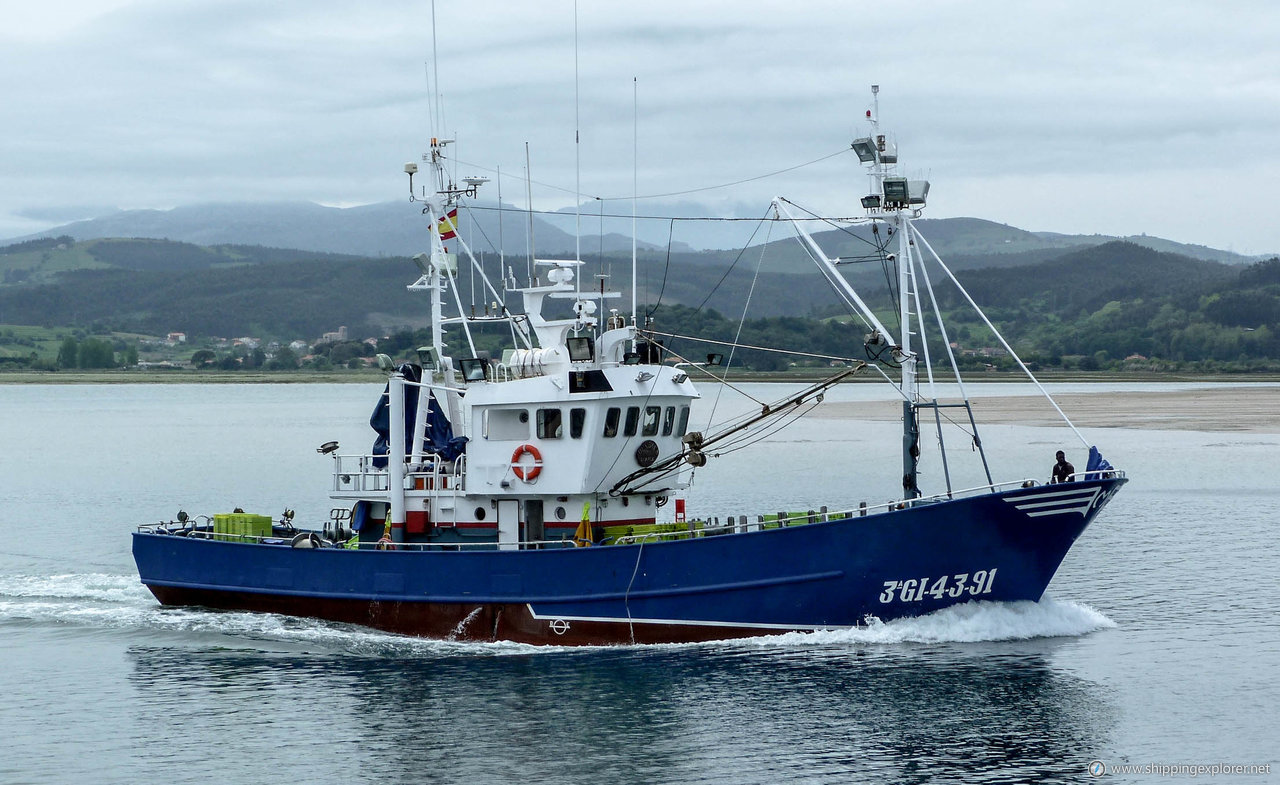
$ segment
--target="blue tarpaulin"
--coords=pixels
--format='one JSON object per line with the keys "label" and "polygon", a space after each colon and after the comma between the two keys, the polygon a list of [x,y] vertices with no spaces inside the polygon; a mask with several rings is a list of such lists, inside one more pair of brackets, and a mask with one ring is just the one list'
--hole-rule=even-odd
{"label": "blue tarpaulin", "polygon": [[436,454],[443,461],[454,461],[463,454],[468,438],[454,436],[451,424],[434,394],[429,397],[424,446],[424,451]]}
{"label": "blue tarpaulin", "polygon": [[1088,460],[1086,468],[1087,477],[1088,473],[1109,471],[1115,469],[1101,454],[1096,446],[1091,446],[1089,452]]}
{"label": "blue tarpaulin", "polygon": [[[436,455],[445,462],[455,460],[464,452],[467,437],[455,437],[450,423],[435,396],[431,395],[429,399],[426,430],[422,451]],[[370,426],[378,433],[372,451],[375,468],[385,468],[390,447],[390,406],[389,383],[370,417]],[[412,451],[413,429],[417,413],[418,399],[417,394],[405,394],[405,420],[404,424],[406,450]],[[396,369],[408,381],[416,383],[421,381],[421,367],[407,362]]]}

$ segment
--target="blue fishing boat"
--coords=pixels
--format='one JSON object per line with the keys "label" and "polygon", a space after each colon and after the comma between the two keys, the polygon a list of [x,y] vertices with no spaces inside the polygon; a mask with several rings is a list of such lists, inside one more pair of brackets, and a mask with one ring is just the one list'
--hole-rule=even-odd
{"label": "blue fishing boat", "polygon": [[[1127,480],[1069,424],[1090,455],[1085,469],[1048,484],[1031,476],[994,480],[928,276],[934,267],[982,314],[913,223],[925,206],[929,184],[898,175],[896,149],[879,130],[878,106],[867,112],[871,133],[851,144],[871,181],[858,221],[875,227],[881,261],[896,272],[898,332],[889,331],[798,218],[792,201],[774,199],[774,220],[787,222],[842,299],[865,325],[857,360],[834,376],[734,420],[699,431],[690,428],[698,374],[717,379],[719,356],[694,361],[671,350],[672,335],[637,322],[633,273],[631,317],[605,307],[621,293],[582,288],[581,259],[538,260],[528,284],[519,288],[509,270],[492,282],[457,229],[457,210],[475,198],[481,177],[454,183],[445,168],[448,140],[433,139],[427,157],[432,185],[415,196],[416,164],[407,164],[412,199],[422,201],[429,248],[414,259],[420,275],[408,288],[429,296],[432,339],[410,362],[379,357],[388,379],[371,418],[374,448],[352,455],[330,442],[332,518],[312,525],[238,511],[141,526],[132,539],[140,578],[161,603],[314,617],[431,638],[561,644],[681,642],[840,628],[929,612],[964,602],[1039,600],[1071,546]],[[778,417],[822,401],[824,392],[855,374],[879,374],[902,399],[902,484],[889,503],[835,511],[779,490],[778,508],[803,506],[803,511],[742,514],[707,520],[686,518],[679,496],[719,445],[777,424]],[[934,421],[942,445],[942,412],[961,413],[987,481],[975,488],[953,488],[946,449],[937,458],[945,485],[927,494],[920,488],[921,424]],[[459,260],[469,264],[494,305],[481,314],[463,312],[458,292]],[[502,322],[514,342],[498,359],[476,350],[470,326]],[[961,394],[953,400],[937,396],[927,333],[945,352]],[[504,305],[516,293],[523,306]],[[923,315],[931,305],[937,326]]]}

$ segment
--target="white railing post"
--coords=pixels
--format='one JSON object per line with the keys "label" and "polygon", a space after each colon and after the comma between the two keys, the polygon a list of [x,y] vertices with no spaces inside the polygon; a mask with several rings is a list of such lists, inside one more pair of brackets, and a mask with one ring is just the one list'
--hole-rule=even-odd
{"label": "white railing post", "polygon": [[398,372],[390,376],[388,384],[390,425],[388,462],[388,494],[390,498],[391,533],[393,542],[404,542],[405,508],[404,474],[405,470],[405,390],[404,379]]}

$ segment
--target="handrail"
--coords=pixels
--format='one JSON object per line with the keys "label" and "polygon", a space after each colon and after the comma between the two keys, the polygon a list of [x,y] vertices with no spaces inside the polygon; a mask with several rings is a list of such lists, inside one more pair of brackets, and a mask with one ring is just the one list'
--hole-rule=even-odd
{"label": "handrail", "polygon": [[[977,486],[958,491],[911,499],[901,499],[873,505],[821,513],[805,512],[777,517],[773,523],[782,528],[819,522],[815,518],[821,517],[823,523],[947,501],[957,497],[1008,489],[1043,487],[1049,485],[1033,478]],[[267,544],[284,545],[291,536],[261,536],[215,532],[206,516],[198,516],[206,519],[203,523],[175,521],[141,524],[136,529],[142,533],[183,536],[237,543],[263,543],[268,540],[279,541]],[[648,532],[643,534],[622,535],[614,539],[611,545],[635,545],[674,537],[679,539],[736,532],[744,528],[740,520],[731,517],[729,522],[692,529]],[[495,541],[463,542],[395,543],[391,549],[401,551],[454,550],[496,550],[500,544]],[[520,551],[538,548],[560,549],[573,547],[573,539],[524,541],[514,543]],[[1074,473],[1071,477],[1078,481],[1095,475],[1103,479],[1127,477],[1123,470],[1107,469]],[[355,548],[348,548],[346,543],[325,539],[323,548],[365,551],[378,549],[378,543],[364,542]],[[762,531],[767,523],[759,519],[746,524],[747,531]],[[310,531],[295,528],[292,535]],[[612,547],[603,543],[590,547]]]}
{"label": "handrail", "polygon": [[[1044,484],[1033,478],[1025,478],[1020,480],[1007,480],[1003,483],[985,484],[948,493],[938,493],[928,497],[903,498],[870,506],[823,512],[824,521],[840,520],[849,517],[863,517],[878,511],[906,510],[905,508],[948,501],[957,497],[976,496],[980,493],[990,493],[996,490],[1023,488],[1033,488]],[[633,544],[655,539],[677,537],[685,531],[650,531],[644,534],[627,534],[613,540],[614,544]],[[818,512],[800,512],[796,515],[778,516],[775,522],[782,527],[809,524]],[[1087,479],[1087,475],[1099,475],[1100,479],[1124,478],[1125,472],[1118,469],[1094,470],[1070,475],[1081,480]],[[725,524],[713,526],[702,526],[697,530],[704,534],[710,531],[738,530],[742,528],[741,522],[734,520]],[[760,521],[749,522],[748,526],[760,526]]]}
{"label": "handrail", "polygon": [[[372,464],[375,459],[388,458],[369,453],[334,455],[332,490],[336,492],[387,492],[390,473],[386,468],[377,468]],[[442,461],[427,455],[426,460],[431,462],[427,470],[413,470],[406,468],[404,475],[407,490],[414,490],[411,484],[415,478],[432,479],[432,488],[441,489],[440,479],[449,479],[449,490],[464,490],[466,456],[464,455],[453,461]]]}
{"label": "handrail", "polygon": [[[193,526],[176,521],[139,524],[136,530],[141,533],[191,537],[204,540],[213,540],[235,544],[255,544],[286,545],[293,535],[308,533],[321,533],[297,528],[291,535],[277,536],[262,536],[214,532],[211,525],[204,524]],[[449,549],[458,550],[495,550],[499,544],[495,541],[480,542],[418,543],[395,543],[385,550],[416,551]],[[349,548],[346,541],[338,541],[322,538],[322,549],[362,551],[381,550],[379,542],[361,542],[357,548]],[[521,541],[515,544],[522,546],[552,546],[556,548],[573,548],[573,539],[553,540]]]}

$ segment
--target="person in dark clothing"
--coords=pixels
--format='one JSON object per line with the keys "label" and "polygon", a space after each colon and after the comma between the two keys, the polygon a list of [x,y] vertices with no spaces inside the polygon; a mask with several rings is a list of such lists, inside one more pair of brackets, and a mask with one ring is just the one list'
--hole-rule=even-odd
{"label": "person in dark clothing", "polygon": [[1053,468],[1051,483],[1059,483],[1068,481],[1075,472],[1074,466],[1066,460],[1065,455],[1063,451],[1057,451],[1056,456],[1057,461]]}

